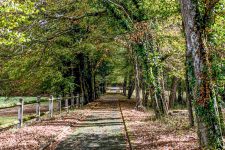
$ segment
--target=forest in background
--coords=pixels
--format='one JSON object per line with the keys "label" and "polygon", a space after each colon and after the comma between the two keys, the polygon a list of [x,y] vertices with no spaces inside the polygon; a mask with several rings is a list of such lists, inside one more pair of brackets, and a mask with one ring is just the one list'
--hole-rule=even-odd
{"label": "forest in background", "polygon": [[194,116],[197,123],[200,146],[210,148],[223,148],[222,134],[225,134],[225,128],[222,113],[222,109],[225,98],[225,33],[225,0],[219,0],[101,0],[28,0],[24,1],[18,0],[2,0],[0,5],[0,96],[12,96],[63,95],[80,93],[84,98],[86,104],[98,98],[100,89],[105,90],[107,85],[118,85],[123,86],[124,93],[129,99],[135,92],[136,104],[136,109],[141,111],[150,108],[154,108],[155,116],[159,119],[167,115],[169,110],[180,105],[187,106],[189,111],[190,126],[194,126]]}

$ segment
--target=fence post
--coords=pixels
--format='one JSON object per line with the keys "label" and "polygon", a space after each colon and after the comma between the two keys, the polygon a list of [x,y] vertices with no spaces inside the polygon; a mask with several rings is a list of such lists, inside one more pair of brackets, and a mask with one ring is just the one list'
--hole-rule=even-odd
{"label": "fence post", "polygon": [[67,114],[69,113],[68,100],[68,95],[66,95],[65,100],[65,107]]}
{"label": "fence post", "polygon": [[60,115],[61,113],[61,103],[62,97],[60,96],[57,98],[58,102],[58,109]]}
{"label": "fence post", "polygon": [[40,119],[40,101],[41,97],[39,96],[37,96],[36,110],[36,121],[39,121]]}
{"label": "fence post", "polygon": [[76,108],[79,108],[79,94],[77,94],[76,97]]}
{"label": "fence post", "polygon": [[23,114],[24,106],[24,102],[23,98],[20,98],[19,101],[18,107],[19,105],[18,114],[18,128],[21,128],[23,124]]}
{"label": "fence post", "polygon": [[49,99],[49,117],[52,118],[53,116],[53,96],[51,95]]}
{"label": "fence post", "polygon": [[71,107],[74,108],[74,95],[75,94],[71,93]]}

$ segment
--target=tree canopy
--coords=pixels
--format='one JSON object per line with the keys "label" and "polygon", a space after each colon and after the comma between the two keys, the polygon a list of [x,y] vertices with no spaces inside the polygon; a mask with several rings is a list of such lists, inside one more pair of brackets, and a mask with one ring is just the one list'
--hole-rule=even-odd
{"label": "tree canopy", "polygon": [[[208,85],[215,87],[215,93],[218,101],[224,100],[225,68],[225,33],[225,0],[188,0],[193,5],[193,9],[197,15],[193,17],[194,25],[186,24],[185,20],[188,16],[183,13],[188,10],[187,3],[175,0],[62,0],[2,0],[0,4],[0,79],[1,86],[0,89],[1,95],[38,95],[80,93],[85,97],[86,103],[98,97],[98,92],[100,88],[109,85],[124,85],[126,95],[128,89],[128,98],[136,90],[137,109],[144,107],[153,107],[158,118],[162,117],[168,113],[168,102],[173,106],[172,96],[168,99],[165,91],[176,91],[176,81],[179,81],[181,88],[186,95],[190,94],[191,101],[194,105],[199,102],[196,98],[194,88],[198,88],[202,85],[197,85],[196,64],[196,60],[194,56],[195,51],[190,49],[190,45],[194,43],[195,38],[195,33],[189,35],[187,31],[196,24],[195,32],[200,34],[199,40],[206,52],[199,50],[201,60],[206,55],[207,64],[203,63],[199,65],[209,71],[210,81]],[[200,96],[204,97],[201,93],[205,86],[200,87]],[[189,68],[194,66],[194,70]],[[210,90],[209,94],[214,90]]]}

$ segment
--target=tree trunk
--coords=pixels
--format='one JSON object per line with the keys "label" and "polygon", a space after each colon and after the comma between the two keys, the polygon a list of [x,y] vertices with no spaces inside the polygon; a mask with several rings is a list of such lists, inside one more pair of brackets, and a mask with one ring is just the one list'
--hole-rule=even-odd
{"label": "tree trunk", "polygon": [[223,142],[222,137],[221,126],[219,116],[218,107],[216,99],[214,92],[212,88],[210,66],[208,58],[208,50],[203,41],[204,31],[201,25],[200,15],[202,15],[198,9],[199,5],[198,1],[194,0],[181,0],[181,7],[186,39],[187,47],[187,55],[192,58],[191,62],[194,69],[194,77],[191,78],[191,90],[193,90],[193,93],[195,105],[196,116],[198,128],[198,135],[201,148],[210,149],[223,149]]}
{"label": "tree trunk", "polygon": [[130,74],[129,77],[128,91],[128,99],[131,99],[134,89],[135,85],[134,87],[135,83],[133,80],[132,74]]}
{"label": "tree trunk", "polygon": [[162,79],[161,77],[160,83],[162,88],[161,89],[162,93],[162,97],[166,106],[166,110],[168,110],[168,105],[167,101],[169,100],[166,99],[165,92],[165,86],[164,82],[165,84],[164,77],[164,71],[162,74]]}
{"label": "tree trunk", "polygon": [[225,127],[223,115],[222,108],[221,99],[217,99],[218,101],[218,106],[219,116],[221,124],[221,129],[223,137],[225,134]]}
{"label": "tree trunk", "polygon": [[94,96],[94,100],[98,98],[99,94],[98,96],[98,87],[96,83],[96,75],[94,73],[94,94],[95,92]]}
{"label": "tree trunk", "polygon": [[143,108],[142,101],[140,97],[140,78],[139,69],[138,62],[138,58],[137,57],[139,56],[136,56],[135,63],[135,83],[136,97],[136,109],[138,109]]}
{"label": "tree trunk", "polygon": [[170,94],[169,99],[169,107],[170,109],[174,107],[174,104],[176,99],[176,95],[178,82],[178,78],[177,77],[173,77],[172,82]]}
{"label": "tree trunk", "polygon": [[94,75],[93,71],[91,71],[91,81],[92,95],[92,101],[96,99],[96,95],[95,90],[96,92],[95,87],[95,73]]}
{"label": "tree trunk", "polygon": [[[154,103],[155,99],[154,94],[153,86],[149,86],[149,94],[150,98],[147,103],[148,103],[148,105],[151,109],[151,106],[154,110],[156,112],[156,111],[154,107]],[[155,113],[155,114],[156,114],[157,113]]]}
{"label": "tree trunk", "polygon": [[[220,93],[222,101],[224,101],[225,103],[225,92],[224,93]],[[224,90],[222,91],[225,91],[225,87],[225,83],[223,88]]]}
{"label": "tree trunk", "polygon": [[146,87],[146,81],[145,83],[143,73],[141,70],[141,81],[140,79],[141,84],[142,98],[142,103],[145,108],[147,106],[147,102],[148,96],[145,94],[147,94]]}
{"label": "tree trunk", "polygon": [[159,79],[159,68],[155,66],[154,68],[150,68],[150,74],[151,78],[150,91],[151,98],[153,105],[154,110],[156,118],[161,118],[163,116],[167,115],[167,108],[165,102],[165,101],[162,96],[161,85]]}
{"label": "tree trunk", "polygon": [[184,104],[183,101],[183,93],[182,95],[183,91],[182,88],[183,90],[182,85],[182,81],[183,80],[179,79],[178,85],[178,89],[177,92],[178,90],[178,95],[177,100],[178,104],[183,105]]}
{"label": "tree trunk", "polygon": [[80,90],[80,96],[81,94],[84,98],[85,96],[85,89],[84,85],[85,87],[84,78],[84,70],[83,72],[84,64],[84,59],[82,53],[79,58],[80,59],[79,66],[79,76]]}
{"label": "tree trunk", "polygon": [[218,104],[218,108],[219,114],[221,125],[222,135],[225,135],[225,127],[223,114],[222,109],[222,105],[221,100],[222,100],[219,94],[218,86],[218,82],[216,80],[216,86],[215,84],[216,88],[216,97]]}
{"label": "tree trunk", "polygon": [[193,94],[191,87],[191,77],[195,76],[194,75],[193,72],[194,74],[193,66],[192,66],[190,61],[192,60],[190,58],[186,56],[186,80],[185,78],[186,84],[186,100],[188,108],[189,116],[189,121],[190,127],[193,127],[194,125],[193,106],[192,108]]}
{"label": "tree trunk", "polygon": [[160,79],[160,74],[159,69],[157,66],[155,69],[155,77],[156,85],[155,89],[156,93],[155,92],[157,99],[155,100],[157,100],[159,108],[158,108],[160,111],[160,117],[163,116],[167,115],[168,111],[166,106],[165,99],[163,99],[162,89],[161,86],[160,81],[159,77]]}
{"label": "tree trunk", "polygon": [[127,76],[126,74],[124,78],[123,89],[123,95],[126,96],[127,94],[126,90],[127,92]]}
{"label": "tree trunk", "polygon": [[145,93],[144,97],[143,98],[143,104],[146,108],[148,105],[148,104],[150,92],[149,88],[148,88]]}
{"label": "tree trunk", "polygon": [[145,96],[145,91],[146,93],[145,89],[146,90],[144,81],[142,80],[144,79],[139,80],[141,81],[141,91],[142,99],[142,104]]}
{"label": "tree trunk", "polygon": [[85,64],[84,73],[85,81],[85,85],[87,92],[87,96],[88,96],[86,100],[88,104],[90,102],[94,99],[93,98],[92,79],[91,66],[89,60],[89,58],[87,57],[85,57]]}

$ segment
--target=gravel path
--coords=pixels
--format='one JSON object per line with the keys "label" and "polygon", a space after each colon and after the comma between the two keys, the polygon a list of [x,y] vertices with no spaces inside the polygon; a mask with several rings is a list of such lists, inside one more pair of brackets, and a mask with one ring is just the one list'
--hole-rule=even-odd
{"label": "gravel path", "polygon": [[87,106],[90,111],[87,116],[84,120],[77,124],[77,128],[76,129],[73,133],[55,147],[58,150],[71,150],[75,149],[84,150],[120,150],[126,149],[126,142],[125,138],[124,127],[120,111],[119,109],[118,100],[115,95],[107,95],[96,101],[91,104],[92,105]]}

